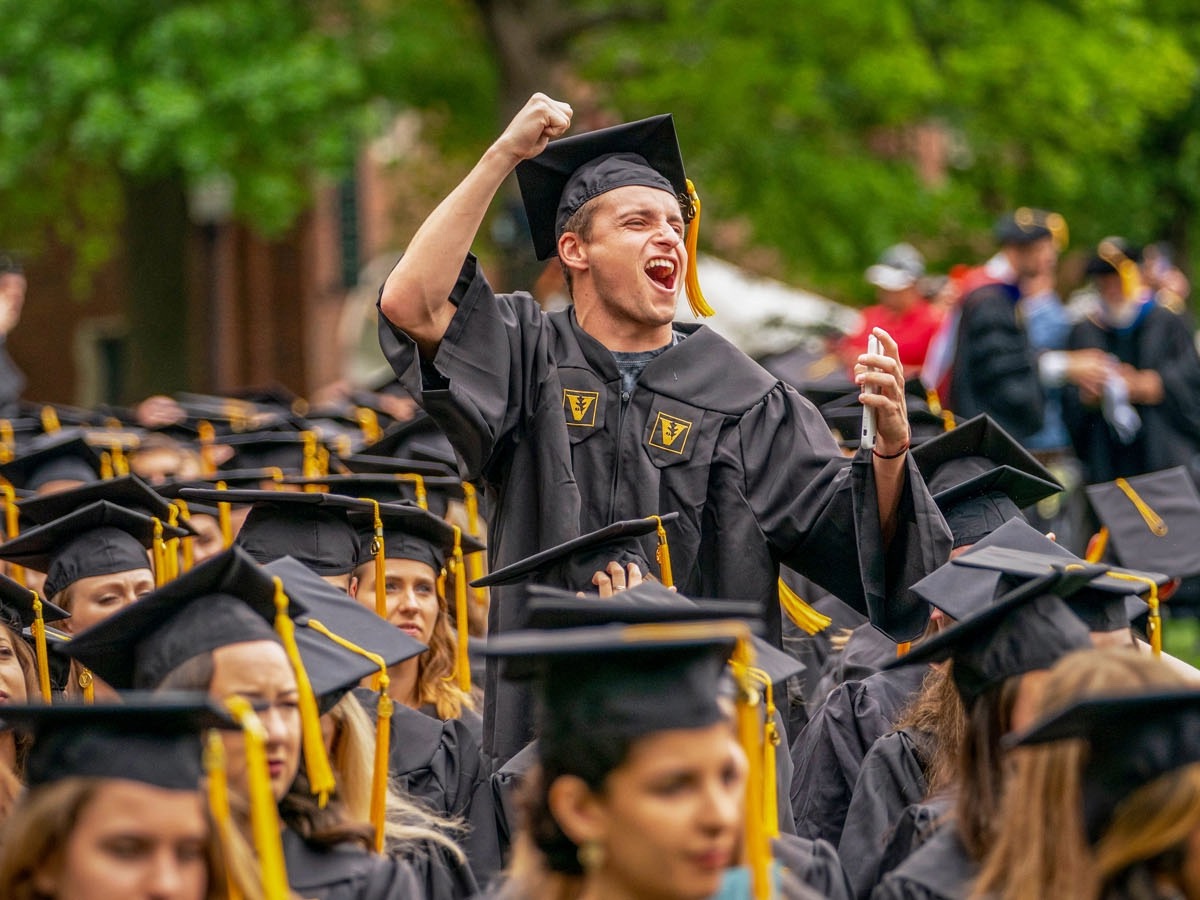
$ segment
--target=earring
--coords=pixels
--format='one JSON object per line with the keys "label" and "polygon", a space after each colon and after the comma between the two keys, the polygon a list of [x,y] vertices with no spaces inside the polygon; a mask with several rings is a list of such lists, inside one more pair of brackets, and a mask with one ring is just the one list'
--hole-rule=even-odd
{"label": "earring", "polygon": [[597,840],[587,840],[578,847],[577,858],[585,873],[592,873],[603,864],[605,856],[604,846]]}

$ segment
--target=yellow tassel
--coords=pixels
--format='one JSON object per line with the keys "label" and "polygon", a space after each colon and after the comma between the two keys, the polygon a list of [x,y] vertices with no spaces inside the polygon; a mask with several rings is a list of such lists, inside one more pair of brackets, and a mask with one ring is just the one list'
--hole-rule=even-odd
{"label": "yellow tassel", "polygon": [[311,618],[305,625],[324,635],[339,645],[372,661],[379,667],[379,673],[375,677],[374,689],[380,694],[377,706],[376,737],[371,798],[369,815],[371,824],[375,830],[375,841],[374,848],[377,853],[383,853],[385,841],[387,787],[389,779],[390,725],[394,704],[389,695],[390,681],[386,663],[381,656],[365,649],[332,632],[323,623]]}
{"label": "yellow tassel", "polygon": [[36,591],[32,591],[34,619],[31,628],[35,643],[35,650],[39,685],[43,701],[47,704],[51,703],[52,694],[48,661],[48,653],[42,600]]}
{"label": "yellow tassel", "polygon": [[266,730],[246,699],[235,695],[225,700],[227,708],[242,728],[245,747],[247,783],[251,812],[251,829],[256,853],[259,863],[265,900],[287,900],[289,892],[281,838],[281,827],[268,770],[265,747],[267,740]]}
{"label": "yellow tassel", "polygon": [[775,722],[776,709],[773,697],[773,686],[769,675],[761,669],[751,669],[750,673],[761,686],[765,703],[763,730],[763,825],[766,836],[770,839],[779,837],[779,826],[776,749],[782,741]]}
{"label": "yellow tassel", "polygon": [[422,509],[428,511],[428,502],[426,486],[424,477],[418,474],[412,473],[399,473],[395,476],[398,480],[414,484],[416,504]]}
{"label": "yellow tassel", "polygon": [[[194,537],[188,535],[181,540],[181,559],[180,563],[182,572],[189,572],[194,564]],[[180,517],[185,521],[190,521],[190,511],[186,502],[182,499],[177,499],[171,502],[178,508]]]}
{"label": "yellow tassel", "polygon": [[206,776],[208,803],[225,863],[226,885],[226,894],[229,900],[241,900],[242,896],[233,873],[232,856],[232,828],[229,802],[227,772],[224,746],[219,732],[210,729],[206,738],[203,759],[203,765]]}
{"label": "yellow tassel", "polygon": [[688,258],[685,282],[687,296],[692,313],[698,317],[706,317],[714,315],[714,311],[707,302],[700,288],[698,277],[698,241],[701,219],[701,201],[691,180],[687,179],[686,183],[689,197],[693,208],[693,216],[687,228],[685,243]]}
{"label": "yellow tassel", "polygon": [[[478,499],[475,486],[464,481],[462,485],[467,522],[467,533],[475,539],[481,539],[480,517],[478,511]],[[484,551],[478,551],[467,556],[467,561],[469,576],[469,581],[474,581],[484,576],[484,567],[483,563]],[[472,588],[477,606],[484,607],[488,601],[487,589],[482,587]]]}
{"label": "yellow tassel", "polygon": [[214,454],[215,436],[215,430],[212,424],[204,419],[197,423],[198,440],[199,442],[201,475],[207,477],[212,476],[217,470]]}
{"label": "yellow tassel", "polygon": [[[11,484],[3,483],[0,487],[0,495],[5,505],[5,532],[7,540],[17,537],[19,533],[19,510],[16,503],[15,492]],[[22,586],[26,586],[25,577],[25,567],[13,564],[10,568],[10,576]]]}
{"label": "yellow tassel", "polygon": [[114,476],[114,472],[111,453],[104,451],[100,455],[100,476],[101,480],[111,480]]}
{"label": "yellow tassel", "polygon": [[152,563],[154,570],[155,587],[159,587],[166,583],[168,579],[166,556],[166,545],[163,538],[163,529],[162,522],[155,516],[152,520],[153,524],[152,553]]}
{"label": "yellow tassel", "polygon": [[658,543],[656,549],[656,560],[660,569],[660,581],[666,587],[674,587],[674,582],[667,535],[660,516],[650,516],[656,523],[656,533]]}
{"label": "yellow tassel", "polygon": [[382,438],[382,429],[379,424],[378,417],[374,410],[366,407],[355,407],[355,417],[365,444],[374,444]]}
{"label": "yellow tassel", "polygon": [[78,684],[82,692],[85,704],[92,704],[95,702],[94,689],[94,677],[90,670],[81,667],[78,676]]}
{"label": "yellow tassel", "polygon": [[897,658],[902,658],[910,652],[912,645],[911,640],[897,643],[897,649],[896,654]]}
{"label": "yellow tassel", "polygon": [[926,400],[930,413],[937,417],[941,417],[943,409],[938,392],[935,388],[926,389]]}
{"label": "yellow tassel", "polygon": [[468,644],[469,640],[466,573],[461,543],[461,529],[457,526],[453,526],[454,536],[454,545],[450,562],[450,570],[454,577],[456,614],[456,627],[457,641],[455,665],[455,675],[459,688],[464,692],[471,692],[471,679]]}
{"label": "yellow tassel", "polygon": [[1123,580],[1137,582],[1148,586],[1148,594],[1146,601],[1149,607],[1147,626],[1147,635],[1154,657],[1162,656],[1162,622],[1160,612],[1160,603],[1157,584],[1153,579],[1125,572],[1118,572],[1110,570],[1106,574],[1111,577]]}
{"label": "yellow tassel", "polygon": [[61,430],[61,425],[55,409],[52,406],[46,405],[41,408],[41,418],[43,431],[47,433],[53,433]]}
{"label": "yellow tassel", "polygon": [[112,448],[112,453],[114,472],[117,477],[122,477],[128,475],[130,471],[128,460],[123,450],[118,444],[114,444]]}
{"label": "yellow tassel", "polygon": [[820,613],[808,604],[786,585],[781,577],[778,581],[778,591],[781,607],[790,620],[798,627],[810,636],[821,632],[831,624],[832,619]]}
{"label": "yellow tassel", "polygon": [[282,642],[296,675],[302,730],[303,745],[306,767],[311,793],[318,798],[319,807],[324,808],[336,784],[327,756],[320,724],[320,717],[315,696],[295,640],[294,625],[287,612],[288,602],[281,579],[274,577],[276,614],[274,627]]}
{"label": "yellow tassel", "polygon": [[1107,527],[1103,527],[1089,540],[1085,556],[1085,560],[1090,563],[1098,563],[1104,556],[1107,546],[1109,538],[1109,531]]}
{"label": "yellow tassel", "polygon": [[1061,214],[1052,212],[1047,215],[1045,219],[1045,225],[1050,232],[1053,240],[1060,253],[1066,250],[1069,244],[1069,231],[1067,223],[1065,219]]}
{"label": "yellow tassel", "polygon": [[0,419],[0,464],[9,462],[14,458],[15,452],[15,439],[14,430],[10,419]]}
{"label": "yellow tassel", "polygon": [[302,475],[307,478],[319,477],[321,475],[317,452],[317,436],[315,432],[306,431],[302,432],[303,450]]}
{"label": "yellow tassel", "polygon": [[1142,498],[1125,478],[1117,478],[1114,483],[1127,497],[1142,517],[1152,534],[1159,537],[1163,537],[1167,535],[1169,529],[1166,523],[1148,503]]}
{"label": "yellow tassel", "polygon": [[[165,542],[164,558],[167,570],[166,581],[174,580],[179,575],[180,565],[180,553],[181,539],[177,537],[172,537]],[[169,506],[168,526],[176,527],[179,523],[179,508],[172,502]]]}
{"label": "yellow tassel", "polygon": [[375,585],[375,611],[380,618],[387,619],[388,615],[387,606],[386,581],[386,557],[384,535],[384,528],[378,501],[370,498],[360,498],[373,505],[373,528],[374,534],[371,547],[374,565]]}
{"label": "yellow tassel", "polygon": [[[218,517],[219,527],[222,539],[223,549],[228,550],[233,544],[233,537],[231,515],[231,504],[224,501],[218,501]],[[227,490],[226,481],[216,481],[216,490]]]}
{"label": "yellow tassel", "polygon": [[744,830],[744,854],[752,877],[752,897],[756,900],[769,900],[771,889],[769,870],[771,855],[768,836],[763,826],[764,821],[763,760],[761,744],[762,730],[759,725],[759,694],[750,671],[754,662],[752,646],[747,636],[737,642],[729,663],[737,686],[736,719],[738,737],[749,764],[745,803]]}

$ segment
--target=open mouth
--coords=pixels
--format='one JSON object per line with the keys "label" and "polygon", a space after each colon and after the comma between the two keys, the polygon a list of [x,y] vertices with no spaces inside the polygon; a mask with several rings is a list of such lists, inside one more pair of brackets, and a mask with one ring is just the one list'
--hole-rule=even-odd
{"label": "open mouth", "polygon": [[644,270],[648,277],[658,285],[666,290],[671,291],[675,290],[677,274],[675,261],[667,258],[659,257],[650,260],[645,266]]}

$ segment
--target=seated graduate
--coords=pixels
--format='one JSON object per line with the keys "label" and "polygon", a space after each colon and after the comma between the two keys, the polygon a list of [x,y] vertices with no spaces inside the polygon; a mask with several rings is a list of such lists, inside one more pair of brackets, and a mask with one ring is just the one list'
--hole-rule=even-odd
{"label": "seated graduate", "polygon": [[[770,857],[759,768],[762,750],[757,690],[750,685],[753,656],[744,622],[703,622],[517,631],[489,639],[486,652],[502,660],[504,677],[532,681],[538,703],[537,767],[529,774],[521,807],[524,815],[505,882],[495,889],[493,897],[545,898],[614,897],[700,900],[727,889],[733,897],[747,894],[751,885],[779,896],[814,897]],[[726,668],[731,655],[737,683],[736,699]]]}
{"label": "seated graduate", "polygon": [[[363,897],[402,898],[419,895],[421,888],[408,865],[399,860],[374,853],[371,826],[353,819],[340,798],[323,739],[316,698],[339,688],[349,670],[355,682],[378,668],[372,662],[308,628],[296,628],[293,619],[305,610],[284,592],[282,584],[236,547],[188,572],[70,642],[63,651],[84,664],[117,689],[201,690],[222,703],[238,696],[254,704],[264,732],[267,782],[256,789],[269,790],[283,825],[281,853],[291,888],[304,897],[339,900]],[[226,742],[230,787],[243,797],[256,790],[252,760],[240,742]]]}
{"label": "seated graduate", "polygon": [[1200,692],[1193,688],[1158,689],[1121,696],[1087,697],[1035,724],[1019,741],[1021,746],[1054,741],[1085,745],[1074,790],[1059,790],[1054,800],[1071,820],[1066,833],[1086,840],[1088,866],[1081,871],[1073,896],[1119,900],[1200,896],[1200,840]]}
{"label": "seated graduate", "polygon": [[[878,672],[864,679],[836,685],[789,748],[794,766],[791,801],[798,834],[838,843],[862,760],[875,740],[889,731],[920,687],[926,670],[915,667]],[[1014,517],[1021,517],[1020,509],[1062,490],[1051,474],[989,417],[981,415],[912,449],[912,455],[953,535],[952,555],[963,552]],[[876,667],[896,658],[898,645],[867,624],[855,632],[843,653],[853,653],[852,645],[865,634]],[[931,614],[925,636],[936,634],[946,622],[940,613]]]}
{"label": "seated graduate", "polygon": [[[1014,746],[1009,752],[1012,763],[996,838],[971,892],[973,897],[1012,900],[1028,897],[1096,897],[1099,886],[1093,876],[1094,861],[1082,824],[1082,789],[1087,750],[1078,740],[1058,740]],[[1080,700],[1116,695],[1131,695],[1188,688],[1187,681],[1161,659],[1126,646],[1069,654],[1051,668],[1036,715],[1041,722]],[[1122,841],[1120,853],[1127,851],[1128,843]]]}
{"label": "seated graduate", "polygon": [[[923,799],[940,797],[951,789],[957,776],[959,746],[966,722],[962,703],[946,663],[933,663],[919,693],[899,718],[893,731],[877,739],[865,756],[852,795],[839,848],[857,895],[865,898],[874,884],[912,849],[899,835],[925,824],[906,817]],[[1016,517],[980,541],[971,549],[914,586],[914,592],[930,601],[939,615],[951,621],[941,608],[948,604],[964,611],[985,609],[1012,584],[1015,573],[980,569],[974,564],[983,552],[993,547],[1005,552],[998,561],[1004,566],[1016,559],[1008,550],[1029,554],[1024,560],[1047,568],[1084,562]],[[1149,609],[1136,595],[1149,587],[1146,582],[1111,576],[1111,571],[1065,598],[1066,604],[1088,627],[1093,646],[1134,646],[1130,621]],[[1161,583],[1166,577],[1155,573],[1136,573]],[[1022,573],[1032,577],[1040,570],[1035,565]]]}
{"label": "seated graduate", "polygon": [[168,897],[184,900],[218,900],[236,891],[243,896],[256,896],[254,867],[237,864],[243,858],[221,840],[201,792],[203,729],[231,725],[224,713],[197,694],[168,697],[129,696],[123,704],[6,707],[3,724],[18,731],[28,747],[27,790],[5,823],[0,841],[0,896],[14,900],[68,900],[85,894],[94,900],[129,900],[136,897]]}
{"label": "seated graduate", "polygon": [[[339,793],[351,815],[359,821],[369,821],[375,831],[375,849],[409,862],[430,900],[457,900],[475,895],[477,888],[465,855],[455,842],[462,830],[459,824],[438,816],[400,791],[388,771],[390,718],[395,707],[389,694],[389,672],[426,651],[427,647],[402,630],[389,628],[373,611],[363,608],[294,559],[286,557],[264,567],[274,577],[279,577],[289,598],[298,601],[305,611],[297,615],[296,625],[331,636],[337,645],[357,654],[375,668],[367,680],[351,667],[337,674],[341,683],[318,698],[327,753],[339,786]],[[376,720],[373,724],[364,706],[365,697],[374,695]],[[360,698],[349,693],[365,680],[372,681],[372,689],[359,689]],[[311,654],[308,643],[301,648],[303,658]],[[306,659],[309,671],[314,664]]]}
{"label": "seated graduate", "polygon": [[[959,770],[951,800],[952,815],[917,849],[875,887],[871,898],[916,897],[960,898],[966,892],[995,836],[1003,793],[1004,759],[1000,742],[1005,735],[1030,725],[1047,669],[1068,652],[1092,647],[1089,632],[1062,599],[1104,572],[1103,567],[1083,566],[1026,580],[983,610],[956,609],[950,596],[939,601],[957,622],[893,663],[911,665],[950,660],[951,676],[964,705],[965,723],[958,753]],[[948,805],[942,801],[937,807],[940,813]]]}

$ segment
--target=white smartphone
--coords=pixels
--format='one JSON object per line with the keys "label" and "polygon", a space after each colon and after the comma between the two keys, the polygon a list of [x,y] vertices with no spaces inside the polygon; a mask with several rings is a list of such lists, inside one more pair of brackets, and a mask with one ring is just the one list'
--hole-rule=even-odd
{"label": "white smartphone", "polygon": [[[875,447],[876,439],[876,412],[873,407],[864,405],[863,412],[861,438],[861,447],[870,450]],[[877,355],[882,353],[882,344],[874,334],[868,336],[867,353]],[[871,393],[878,393],[878,388],[874,386],[867,386],[864,392]]]}

